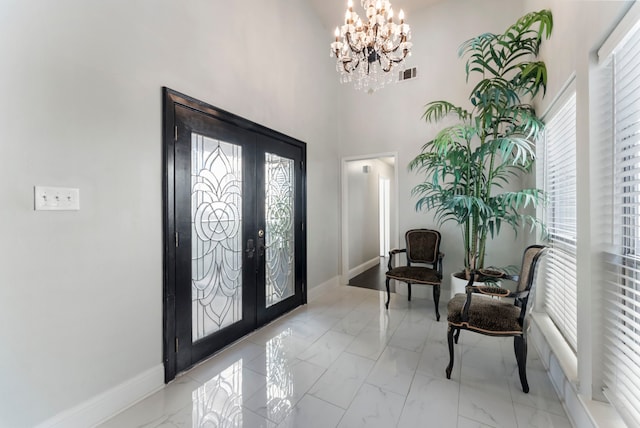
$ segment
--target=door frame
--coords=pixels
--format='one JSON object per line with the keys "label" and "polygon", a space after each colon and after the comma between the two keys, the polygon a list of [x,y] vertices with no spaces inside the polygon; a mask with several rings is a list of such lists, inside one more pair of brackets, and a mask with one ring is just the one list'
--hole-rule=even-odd
{"label": "door frame", "polygon": [[[391,194],[397,198],[399,185],[398,174],[398,152],[384,152],[380,153],[343,157],[341,161],[341,224],[341,284],[346,285],[349,283],[349,221],[348,162],[370,160],[388,157],[392,157],[395,159],[394,170],[394,184],[391,188]],[[399,209],[399,205],[396,198],[396,204],[391,209],[394,213],[395,218],[394,223],[396,233],[391,235],[390,240],[390,244],[391,248],[398,248]]]}
{"label": "door frame", "polygon": [[295,258],[302,282],[302,304],[307,304],[307,272],[306,255],[307,251],[306,216],[306,144],[301,141],[188,96],[166,87],[162,87],[163,108],[163,156],[162,160],[163,168],[162,186],[163,190],[163,315],[163,360],[165,371],[165,384],[174,379],[177,374],[176,294],[176,242],[175,181],[174,170],[175,166],[174,145],[176,140],[177,124],[175,114],[175,106],[182,106],[231,124],[241,129],[295,146],[302,151],[301,195],[302,199],[301,210],[302,231],[300,235],[300,247],[296,251]]}
{"label": "door frame", "polygon": [[391,249],[391,235],[390,214],[391,210],[390,201],[391,190],[390,182],[390,178],[379,176],[378,177],[379,193],[379,199],[378,203],[379,207],[379,223],[380,235],[379,239],[380,249],[380,257],[387,257],[388,253]]}

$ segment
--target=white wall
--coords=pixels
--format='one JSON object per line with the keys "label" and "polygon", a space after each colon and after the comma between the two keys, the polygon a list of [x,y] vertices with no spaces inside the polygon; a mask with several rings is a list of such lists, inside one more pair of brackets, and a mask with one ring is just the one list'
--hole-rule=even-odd
{"label": "white wall", "polygon": [[[347,163],[349,218],[349,266],[350,270],[378,256],[379,249],[378,204],[377,179],[377,174],[373,174],[372,161],[352,161]],[[365,173],[362,168],[368,165],[369,171]]]}
{"label": "white wall", "polygon": [[[0,174],[0,261],[0,426],[31,426],[161,364],[162,360],[162,309],[161,86],[167,86],[304,141],[308,143],[308,220],[309,286],[316,285],[338,275],[338,160],[335,103],[337,89],[334,66],[328,58],[329,37],[305,3],[280,0],[193,1],[183,2],[168,0],[110,1],[62,0],[54,2],[26,0],[4,0],[0,6],[0,50],[3,64],[0,85],[2,96]],[[80,187],[80,212],[33,212],[33,185]]]}
{"label": "white wall", "polygon": [[[349,266],[350,270],[379,257],[380,240],[379,225],[379,177],[390,178],[390,188],[394,190],[394,168],[379,159],[368,159],[347,162],[348,198],[348,234]],[[392,233],[394,233],[394,215],[390,214],[390,221]],[[392,214],[395,200],[393,194],[390,198]],[[364,165],[370,168],[367,173],[363,172]]]}
{"label": "white wall", "polygon": [[[416,213],[415,208],[416,199],[411,197],[411,189],[420,182],[420,177],[407,170],[406,166],[420,151],[422,146],[443,126],[427,124],[420,119],[427,102],[444,99],[469,108],[467,97],[472,87],[465,84],[465,64],[457,57],[458,47],[463,41],[487,31],[502,32],[522,14],[524,1],[502,0],[457,0],[440,2],[407,16],[407,21],[411,26],[413,34],[413,54],[407,61],[407,67],[417,66],[418,78],[387,87],[370,95],[346,86],[341,92],[344,103],[343,111],[348,112],[341,136],[340,156],[360,156],[368,153],[399,152],[396,167],[399,173],[398,182],[399,226],[396,237],[402,247],[406,230],[415,227],[438,228],[443,233],[442,250],[446,255],[443,262],[446,279],[448,274],[463,267],[462,237],[458,228],[451,225],[438,227],[429,213]],[[488,262],[498,266],[520,263],[521,252],[512,249],[522,247],[522,234],[517,242],[513,234],[505,229],[497,242],[490,243],[488,247]]]}

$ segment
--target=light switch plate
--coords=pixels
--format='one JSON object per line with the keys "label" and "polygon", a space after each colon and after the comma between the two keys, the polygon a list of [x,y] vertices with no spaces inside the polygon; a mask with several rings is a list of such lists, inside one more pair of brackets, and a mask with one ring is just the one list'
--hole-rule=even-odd
{"label": "light switch plate", "polygon": [[79,188],[73,188],[51,187],[41,186],[34,186],[34,206],[35,210],[79,210]]}

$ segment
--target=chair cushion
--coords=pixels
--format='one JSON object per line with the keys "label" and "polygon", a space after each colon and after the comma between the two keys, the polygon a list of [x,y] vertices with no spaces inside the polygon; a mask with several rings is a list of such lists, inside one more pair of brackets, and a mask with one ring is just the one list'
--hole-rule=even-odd
{"label": "chair cushion", "polygon": [[439,285],[441,282],[440,276],[436,270],[430,268],[418,266],[400,266],[402,267],[397,267],[390,270],[386,273],[386,277],[404,282],[435,285]]}
{"label": "chair cushion", "polygon": [[452,325],[465,328],[483,333],[494,334],[516,335],[522,333],[522,327],[518,321],[521,310],[511,302],[507,302],[479,295],[474,295],[471,302],[468,313],[468,322],[463,322],[462,317],[462,311],[467,298],[466,294],[457,294],[448,302],[448,322]]}

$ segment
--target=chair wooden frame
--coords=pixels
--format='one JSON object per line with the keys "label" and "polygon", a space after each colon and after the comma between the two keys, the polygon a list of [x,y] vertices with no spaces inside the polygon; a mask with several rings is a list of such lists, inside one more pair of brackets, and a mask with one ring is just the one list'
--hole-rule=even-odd
{"label": "chair wooden frame", "polygon": [[[405,233],[406,249],[395,249],[389,252],[388,270],[386,273],[386,280],[387,300],[385,305],[388,310],[390,299],[390,279],[407,283],[408,289],[408,300],[411,301],[411,284],[418,284],[433,285],[433,297],[435,305],[436,317],[439,322],[440,316],[439,309],[440,289],[442,277],[442,261],[444,254],[440,252],[441,235],[439,231],[430,229],[411,229]],[[407,253],[407,262],[406,266],[394,267],[393,261],[395,254]],[[425,242],[424,237],[431,237],[425,241],[430,244],[430,248],[422,248],[419,243]],[[417,263],[423,266],[411,265]]]}
{"label": "chair wooden frame", "polygon": [[[534,286],[537,267],[540,259],[548,248],[541,245],[532,245],[525,250],[520,275],[509,275],[502,273],[490,277],[517,282],[518,286],[515,292],[496,286],[473,286],[474,281],[485,281],[489,276],[480,272],[473,272],[466,288],[466,295],[460,294],[451,299],[448,305],[448,329],[447,333],[450,361],[446,371],[446,378],[450,379],[454,361],[454,341],[457,345],[461,330],[468,330],[485,335],[499,337],[514,336],[514,349],[518,367],[521,384],[524,392],[529,393],[529,387],[526,374],[528,315],[531,309],[529,301]],[[506,320],[504,325],[512,327],[504,329],[482,328],[482,312],[475,309],[482,305],[485,308],[497,308],[506,309],[509,304],[494,297],[514,298],[514,310],[507,312],[516,319],[512,320]],[[481,294],[495,298],[493,299],[482,298],[473,300],[473,294]],[[460,304],[464,298],[464,303],[460,309]]]}

